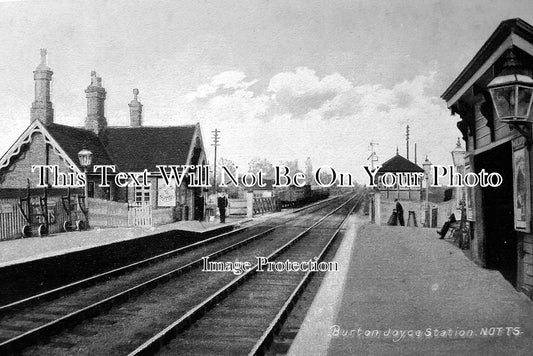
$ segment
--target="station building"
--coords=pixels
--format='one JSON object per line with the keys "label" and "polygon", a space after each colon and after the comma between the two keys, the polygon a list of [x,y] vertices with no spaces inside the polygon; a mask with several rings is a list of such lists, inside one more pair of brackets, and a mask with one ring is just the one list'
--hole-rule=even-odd
{"label": "station building", "polygon": [[[55,123],[53,107],[50,94],[50,85],[53,73],[46,63],[46,50],[41,50],[41,62],[34,71],[35,89],[35,99],[31,108],[31,119],[29,125],[6,153],[0,158],[0,199],[16,199],[25,194],[28,184],[32,193],[42,194],[43,188],[37,188],[39,176],[38,171],[32,172],[32,165],[58,165],[61,172],[83,173],[84,169],[77,156],[82,149],[92,152],[92,165],[116,165],[116,172],[141,172],[148,169],[150,187],[135,186],[119,187],[114,184],[114,173],[110,173],[109,187],[100,187],[100,174],[91,174],[92,166],[88,171],[88,196],[109,201],[128,202],[131,206],[145,204],[155,209],[162,208],[180,208],[180,218],[189,219],[201,218],[201,208],[205,193],[201,188],[190,188],[186,183],[178,188],[164,185],[156,165],[207,165],[201,130],[199,124],[182,126],[150,127],[143,125],[142,105],[138,100],[139,90],[133,89],[134,97],[129,104],[130,118],[130,125],[121,127],[109,126],[105,113],[106,90],[102,85],[102,79],[93,71],[90,78],[90,83],[85,92],[87,100],[87,114],[84,127],[74,127]],[[48,193],[52,200],[65,193],[65,189],[50,187]],[[51,184],[51,172],[47,174],[47,183]],[[84,188],[72,190],[80,194],[84,193]]]}
{"label": "station building", "polygon": [[393,201],[396,199],[404,201],[420,201],[422,184],[415,186],[404,187],[399,184],[395,184],[394,186],[387,186],[383,184],[383,175],[387,173],[397,174],[402,173],[419,173],[423,174],[424,172],[423,168],[414,163],[408,159],[400,155],[398,151],[397,151],[396,155],[383,163],[376,176],[379,190],[381,195],[381,199],[387,201]]}
{"label": "station building", "polygon": [[532,157],[531,152],[533,116],[531,110],[533,80],[531,76],[533,68],[533,27],[520,19],[511,19],[502,22],[442,95],[452,113],[459,115],[460,121],[456,124],[466,144],[465,172],[498,172],[503,178],[503,183],[497,187],[485,187],[477,186],[466,189],[466,214],[470,226],[471,254],[474,261],[484,267],[499,270],[517,289],[532,298],[533,294],[533,236],[531,228],[531,177]]}
{"label": "station building", "polygon": [[399,174],[405,175],[422,173],[425,171],[420,166],[399,154],[398,149],[395,155],[384,162],[380,167],[376,175],[376,186],[370,196],[370,210],[371,220],[378,225],[386,224],[389,217],[396,206],[395,199],[400,201],[404,209],[406,222],[409,217],[409,212],[414,212],[413,219],[420,219],[421,214],[424,210],[422,199],[422,184],[415,186],[405,186],[401,184],[389,182],[384,182],[384,176],[389,173],[395,176]]}

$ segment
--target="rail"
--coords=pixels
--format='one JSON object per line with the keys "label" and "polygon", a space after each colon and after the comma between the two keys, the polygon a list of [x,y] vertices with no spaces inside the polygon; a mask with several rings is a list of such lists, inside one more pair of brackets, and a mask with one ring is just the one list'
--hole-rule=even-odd
{"label": "rail", "polygon": [[[195,260],[128,289],[68,314],[35,328],[22,333],[10,339],[0,343],[0,354],[16,353],[29,346],[39,342],[41,338],[51,336],[84,320],[95,316],[117,304],[125,301],[129,298],[183,273],[202,264],[204,258]],[[61,296],[108,279],[146,266],[156,262],[205,245],[243,231],[248,228],[243,228],[223,234],[171,251],[107,272],[28,298],[0,307],[0,316],[5,316],[14,312],[34,305],[43,301],[52,300]],[[287,222],[284,222],[245,239],[209,254],[208,258],[218,257],[268,234]],[[314,205],[298,210],[300,211],[320,205]]]}
{"label": "rail", "polygon": [[[254,264],[251,268],[217,291],[177,320],[155,335],[129,354],[129,356],[154,355],[162,345],[168,343],[178,333],[188,328],[208,310],[231,293],[257,273],[258,264]],[[327,214],[313,224],[267,257],[269,261],[274,259],[287,250],[330,216],[341,209],[347,204],[359,196],[355,195]],[[333,237],[329,242],[333,241]]]}

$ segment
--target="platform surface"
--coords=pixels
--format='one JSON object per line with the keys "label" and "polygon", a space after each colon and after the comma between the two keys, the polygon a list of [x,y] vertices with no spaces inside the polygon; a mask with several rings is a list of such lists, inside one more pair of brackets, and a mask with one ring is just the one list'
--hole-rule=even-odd
{"label": "platform surface", "polygon": [[460,249],[446,241],[437,239],[435,230],[410,227],[371,226],[359,216],[349,220],[349,230],[335,258],[339,264],[339,271],[328,273],[289,352],[290,355],[531,355],[533,348],[533,302],[519,292],[496,271],[481,268],[468,259]]}
{"label": "platform surface", "polygon": [[0,241],[0,268],[11,265],[74,252],[100,246],[134,239],[169,231],[197,233],[217,233],[217,230],[227,231],[229,225],[234,228],[254,225],[269,219],[290,214],[300,209],[283,209],[283,211],[271,213],[259,214],[251,218],[240,215],[232,215],[227,217],[225,223],[221,223],[218,219],[210,222],[193,220],[176,222],[155,227],[146,227],[92,228],[85,231],[79,231],[56,233],[42,238],[38,237]]}
{"label": "platform surface", "polygon": [[224,224],[219,222],[181,221],[154,227],[145,228],[135,227],[107,228],[96,228],[83,231],[76,231],[52,234],[45,237],[35,237],[3,241],[0,242],[0,268],[8,265],[25,262],[91,248],[99,246],[133,239],[168,231],[177,231],[198,233],[211,232],[215,232],[219,229],[225,229],[229,226],[236,227],[251,220],[240,216],[238,217],[229,217]]}
{"label": "platform surface", "polygon": [[[79,231],[56,233],[42,238],[38,237],[0,241],[0,268],[17,264],[70,253],[101,246],[144,237],[170,231],[199,234],[206,233],[215,234],[227,231],[229,226],[234,228],[250,226],[272,219],[297,212],[306,207],[285,209],[276,212],[257,214],[252,218],[240,215],[231,215],[227,217],[225,223],[220,223],[218,219],[214,221],[199,221],[193,220],[176,222],[155,227],[146,227],[94,228],[84,231]],[[322,203],[317,202],[307,206],[307,207]],[[330,197],[324,201],[334,198]]]}

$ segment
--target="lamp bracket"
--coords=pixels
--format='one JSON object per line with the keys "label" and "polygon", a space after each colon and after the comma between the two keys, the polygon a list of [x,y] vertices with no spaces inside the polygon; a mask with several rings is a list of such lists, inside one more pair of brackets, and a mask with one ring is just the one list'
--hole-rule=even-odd
{"label": "lamp bracket", "polygon": [[531,136],[532,130],[531,123],[529,122],[514,122],[509,124],[512,129],[516,129],[525,139],[525,145],[529,151],[530,149],[531,151],[532,141]]}

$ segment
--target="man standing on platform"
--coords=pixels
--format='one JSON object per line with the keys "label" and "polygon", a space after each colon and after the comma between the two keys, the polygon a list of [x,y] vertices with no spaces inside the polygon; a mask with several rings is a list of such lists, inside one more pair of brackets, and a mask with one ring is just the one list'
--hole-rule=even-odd
{"label": "man standing on platform", "polygon": [[220,221],[221,223],[225,223],[226,212],[226,208],[228,205],[228,199],[224,192],[220,192],[218,197],[217,200],[217,204],[219,211],[220,217]]}
{"label": "man standing on platform", "polygon": [[401,226],[405,226],[404,221],[403,212],[403,208],[398,199],[395,199],[396,205],[396,213],[397,211],[398,222]]}

